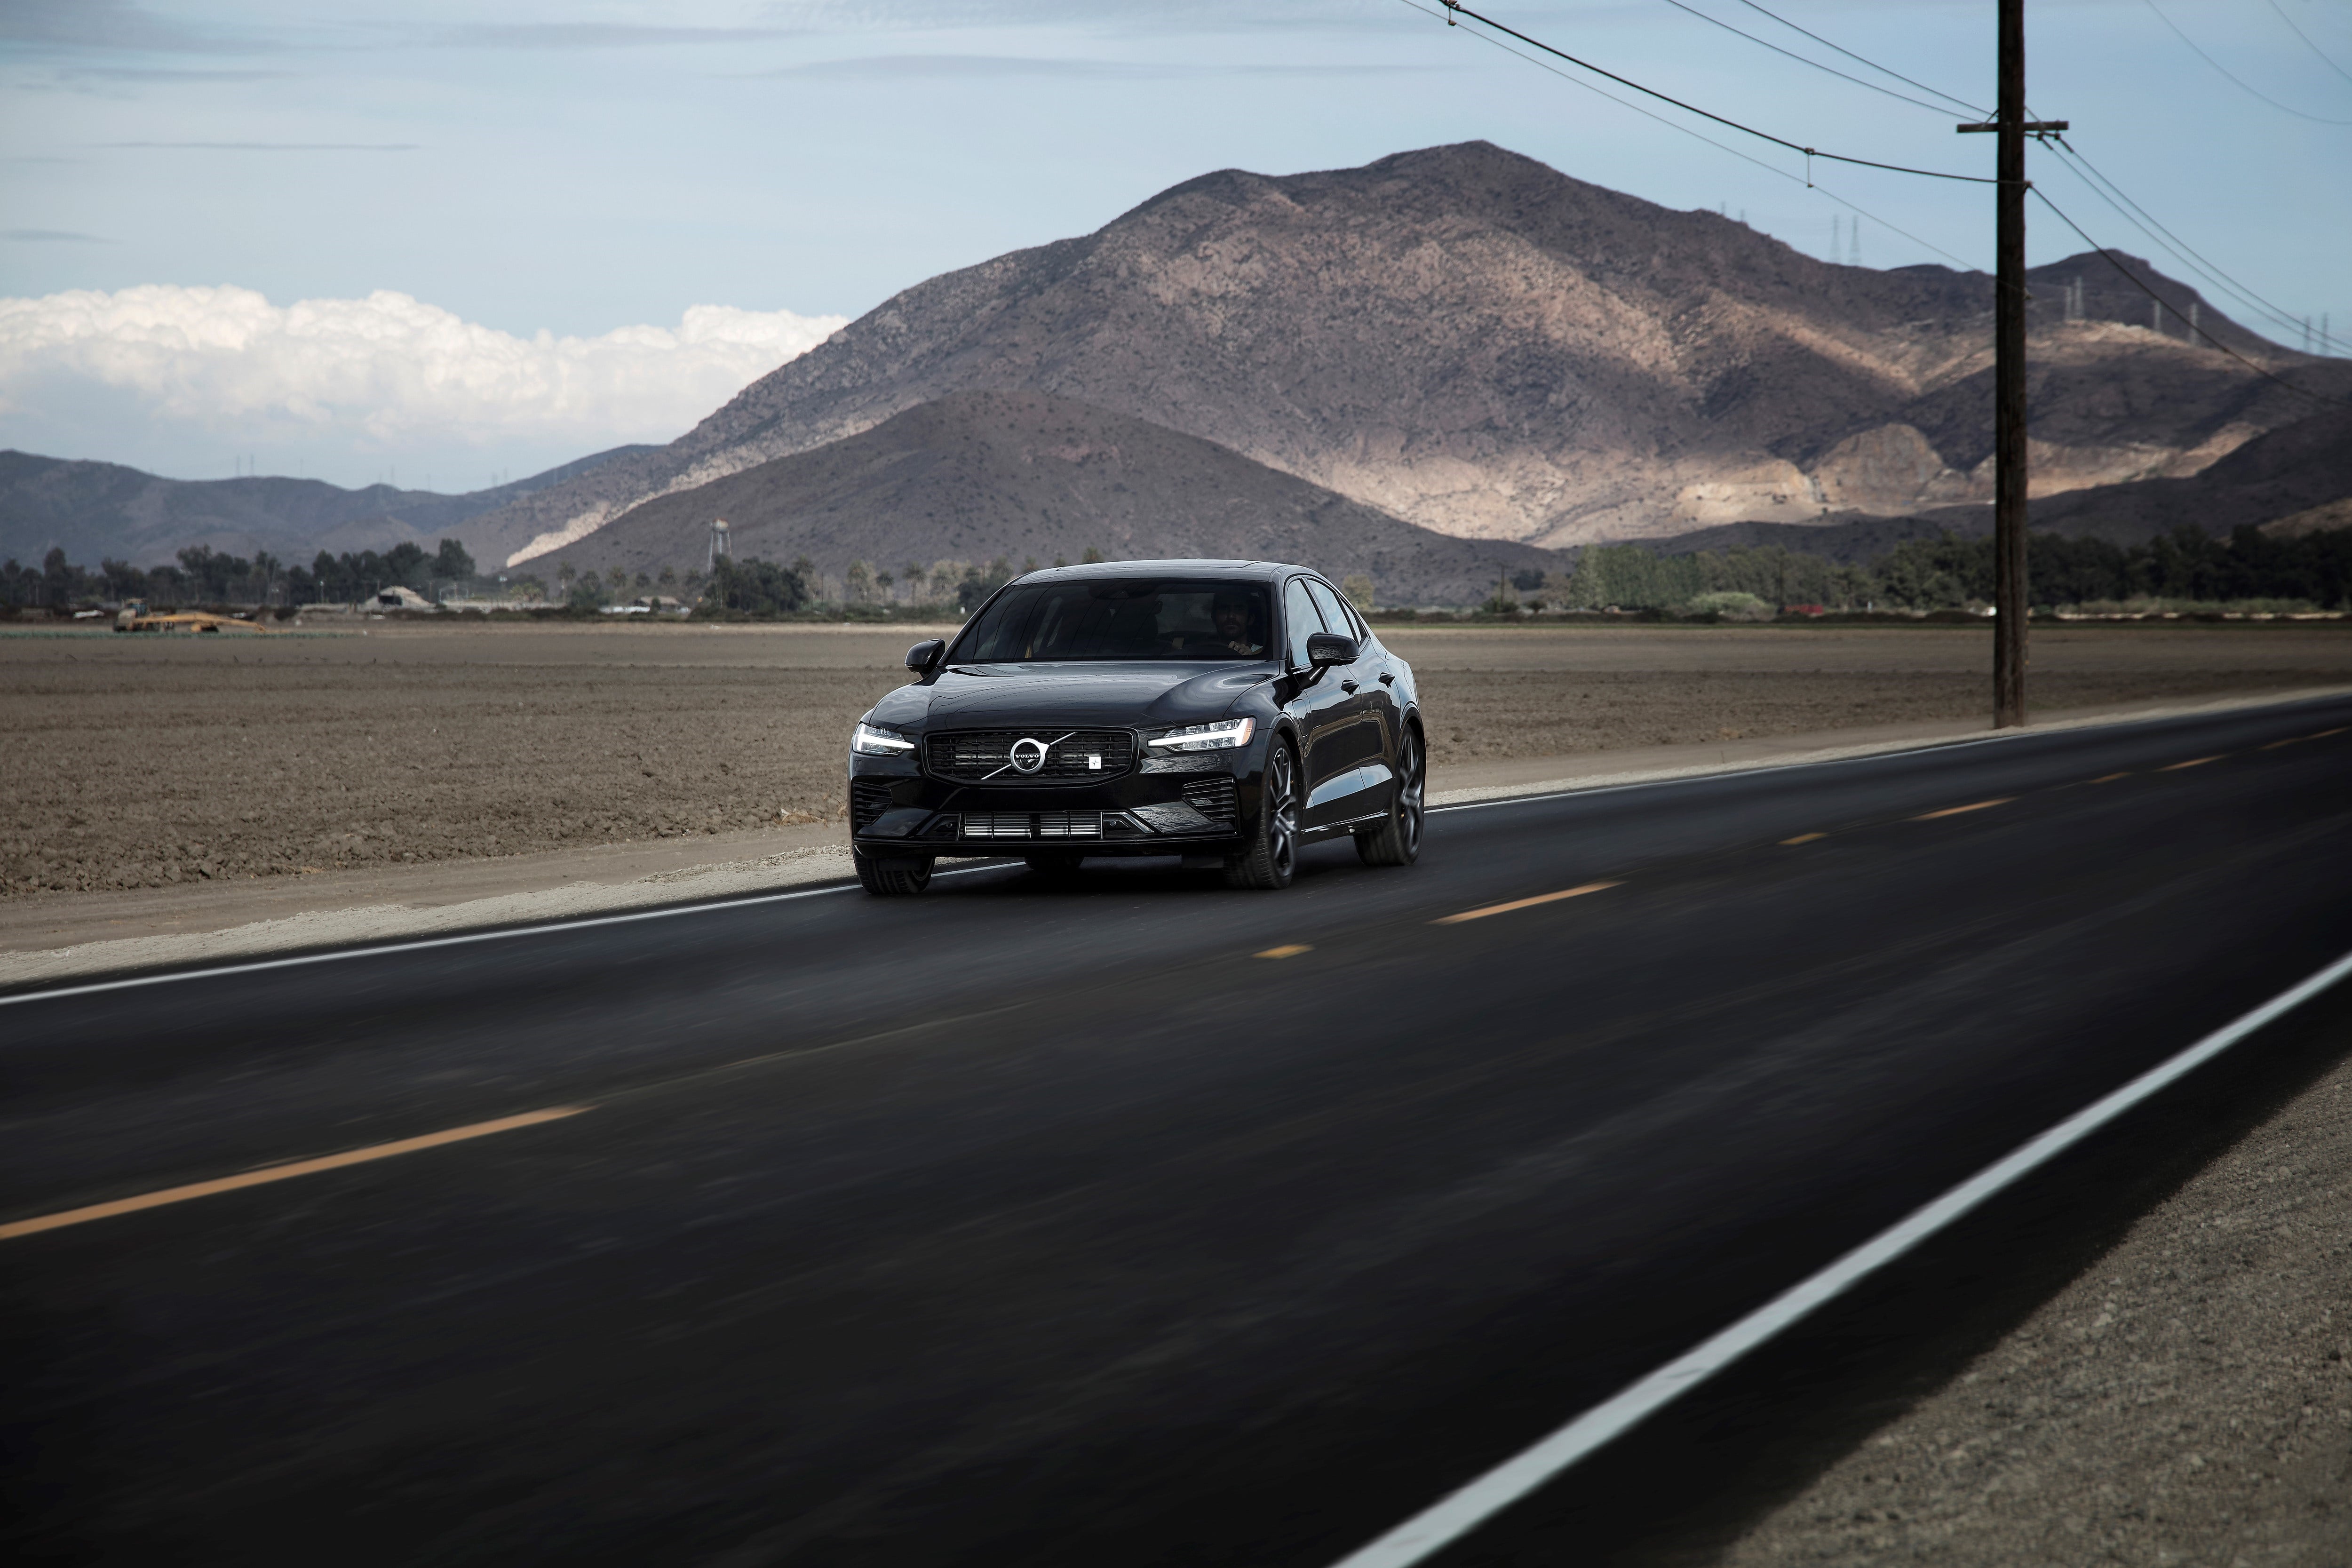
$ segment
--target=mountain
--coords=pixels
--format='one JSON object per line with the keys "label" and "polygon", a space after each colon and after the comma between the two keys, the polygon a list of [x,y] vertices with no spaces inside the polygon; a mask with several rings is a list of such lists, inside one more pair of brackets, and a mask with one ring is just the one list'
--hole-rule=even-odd
{"label": "mountain", "polygon": [[[1749,521],[1799,522],[1860,511],[1888,514],[1990,497],[1991,284],[1987,275],[1927,265],[1884,271],[1825,264],[1713,212],[1677,212],[1577,180],[1492,144],[1475,142],[1397,154],[1360,168],[1276,177],[1225,170],[1177,185],[1089,235],[1007,255],[912,287],[751,386],[677,441],[519,500],[481,520],[485,545],[526,557],[573,542],[638,503],[867,430],[897,413],[960,391],[1021,389],[1069,398],[1200,437],[1431,530],[1556,545]],[[2352,367],[2271,345],[2141,261],[2165,311],[2096,254],[2036,270],[2032,386],[2040,491],[2196,472],[2246,440],[2305,416],[2307,404],[2228,354],[2183,341],[2187,312],[2239,353],[2322,392],[2352,392]],[[2084,320],[2068,321],[2064,294],[2079,279]]]}
{"label": "mountain", "polygon": [[[2352,413],[2318,414],[2248,441],[2192,476],[2145,479],[2035,497],[2029,504],[2030,529],[2135,544],[2186,525],[2217,536],[2251,523],[2284,536],[2344,525],[2332,520],[2352,515]],[[1906,541],[1952,533],[1969,538],[1990,533],[1994,523],[1990,505],[1938,508],[1902,517],[1859,516],[1815,525],[1740,522],[1632,541],[1668,554],[1776,545],[1863,563]]]}
{"label": "mountain", "polygon": [[1472,542],[1423,530],[1200,438],[1071,400],[1023,392],[966,392],[921,404],[856,435],[645,503],[539,563],[631,571],[703,563],[711,520],[729,521],[734,555],[788,563],[804,554],[836,580],[853,558],[894,572],[908,562],[1079,559],[1090,545],[1110,558],[1234,558],[1295,560],[1333,574],[1369,574],[1383,604],[1475,603],[1494,589],[1499,571],[1557,569],[1565,564],[1554,552],[1508,542]]}
{"label": "mountain", "polygon": [[2246,443],[2191,477],[2155,479],[2035,500],[2029,508],[2032,527],[2074,535],[2100,537],[2124,543],[2141,542],[2185,525],[2219,535],[2244,524],[2266,525],[2352,496],[2352,413],[2320,414]]}
{"label": "mountain", "polygon": [[306,564],[318,551],[383,550],[407,541],[430,548],[440,537],[467,532],[460,525],[530,494],[575,479],[603,464],[650,453],[653,447],[632,445],[593,455],[507,485],[456,496],[381,485],[349,490],[318,480],[265,477],[200,481],[173,480],[115,464],[52,458],[0,449],[0,554],[36,563],[53,547],[62,547],[73,562],[89,566],[110,557],[142,566],[170,563],[181,548],[199,544],[247,558],[263,549],[286,561]]}

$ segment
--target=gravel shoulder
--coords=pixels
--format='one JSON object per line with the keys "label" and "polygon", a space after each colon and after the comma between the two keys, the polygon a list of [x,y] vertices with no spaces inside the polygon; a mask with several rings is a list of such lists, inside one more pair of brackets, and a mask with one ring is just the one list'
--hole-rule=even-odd
{"label": "gravel shoulder", "polygon": [[1836,1568],[1902,1563],[1959,1568],[2059,1568],[2094,1563],[2340,1568],[2352,1560],[2352,1058],[2339,1064],[2138,1221],[2104,1257],[1948,1383],[1864,1441],[1722,1554],[1727,1568]]}

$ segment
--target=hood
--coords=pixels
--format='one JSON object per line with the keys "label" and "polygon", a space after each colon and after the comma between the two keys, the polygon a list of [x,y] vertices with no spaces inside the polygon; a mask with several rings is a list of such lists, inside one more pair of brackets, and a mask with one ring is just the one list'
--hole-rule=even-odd
{"label": "hood", "polygon": [[1083,663],[951,666],[932,679],[898,689],[877,704],[870,716],[877,724],[909,729],[1023,728],[1048,724],[1147,727],[1207,721],[1223,716],[1241,693],[1272,677],[1265,664]]}

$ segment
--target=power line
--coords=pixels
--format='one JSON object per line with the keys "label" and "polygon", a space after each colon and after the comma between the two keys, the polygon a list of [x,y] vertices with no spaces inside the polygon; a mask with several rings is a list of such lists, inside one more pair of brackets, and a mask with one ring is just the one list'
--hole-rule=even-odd
{"label": "power line", "polygon": [[2348,81],[2352,81],[2352,72],[2347,72],[2330,57],[2294,23],[2276,0],[2268,0],[2271,7],[2287,26],[2319,58]]}
{"label": "power line", "polygon": [[[2189,268],[2284,330],[2304,329],[2305,321],[2274,305],[2207,259],[2169,230],[2060,135],[2054,137],[2067,167],[2123,217]],[[1752,0],[1740,0],[1741,4],[1862,64],[1968,108],[1971,113],[1983,113],[1957,98],[1897,73],[1827,38],[1788,21]],[[1681,0],[1667,0],[1684,9]],[[2294,26],[2282,10],[2282,19]],[[2277,10],[2277,0],[2267,0]]]}
{"label": "power line", "polygon": [[1665,0],[1666,4],[1774,52],[1885,96],[1922,108],[1941,116],[1951,114],[1950,109],[1900,93],[1839,70],[1750,34],[1679,0]]}
{"label": "power line", "polygon": [[2182,264],[2277,326],[2294,331],[2302,327],[2302,320],[2275,306],[2201,256],[2141,206],[2062,137],[2056,139],[2064,166],[2155,244],[2171,253]]}
{"label": "power line", "polygon": [[2183,31],[2151,0],[2144,0],[2144,4],[2190,49],[2219,73],[2248,93],[2284,111],[2317,123],[2339,126],[2352,125],[2352,121],[2334,120],[2310,114],[2283,103],[2242,79],[2223,67],[2199,46]]}
{"label": "power line", "polygon": [[[1473,31],[1472,37],[1573,85],[1783,179],[1807,186],[1834,203],[1952,262],[1964,270],[1979,270],[1971,263],[1877,216],[1826,187],[1806,180],[1612,93],[1485,34]],[[1444,19],[1443,15],[1412,0],[1401,0],[1402,4],[1433,19]]]}
{"label": "power line", "polygon": [[1943,99],[1981,120],[1991,118],[1988,111],[1963,100],[1911,79],[1857,54],[1767,9],[1754,0],[1739,0],[1742,4],[1782,26],[1813,39],[1834,51],[1894,79]]}
{"label": "power line", "polygon": [[[2352,401],[2330,397],[2301,387],[2237,353],[2194,321],[2189,323],[2192,331],[2244,365],[2298,395],[2328,407],[2352,408]],[[2100,253],[2121,274],[2160,307],[2165,302],[2111,251],[2100,244],[2062,210],[2037,186],[2028,185],[2035,196],[2088,245]]]}
{"label": "power line", "polygon": [[1449,26],[1454,16],[1465,16],[1542,51],[1634,90],[1734,130],[1813,158],[1921,176],[1966,183],[1998,184],[1997,179],[1917,169],[1822,152],[1708,111],[1613,73],[1469,9],[1455,0],[1441,0],[1447,11]]}

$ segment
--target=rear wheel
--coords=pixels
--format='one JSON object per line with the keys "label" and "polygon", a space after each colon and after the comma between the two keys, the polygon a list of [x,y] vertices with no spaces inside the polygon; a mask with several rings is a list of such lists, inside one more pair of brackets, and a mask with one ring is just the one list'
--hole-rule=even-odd
{"label": "rear wheel", "polygon": [[1404,731],[1400,747],[1397,795],[1386,817],[1373,828],[1359,831],[1353,837],[1359,855],[1366,864],[1376,866],[1411,865],[1417,858],[1425,813],[1425,770],[1417,736],[1410,728]]}
{"label": "rear wheel", "polygon": [[1295,874],[1298,842],[1298,795],[1297,762],[1286,741],[1276,740],[1269,750],[1257,821],[1247,849],[1227,859],[1223,874],[1227,886],[1239,889],[1275,889],[1288,887]]}
{"label": "rear wheel", "polygon": [[853,859],[861,885],[870,893],[878,896],[907,896],[923,892],[930,879],[933,862],[929,858],[873,857],[853,847]]}

